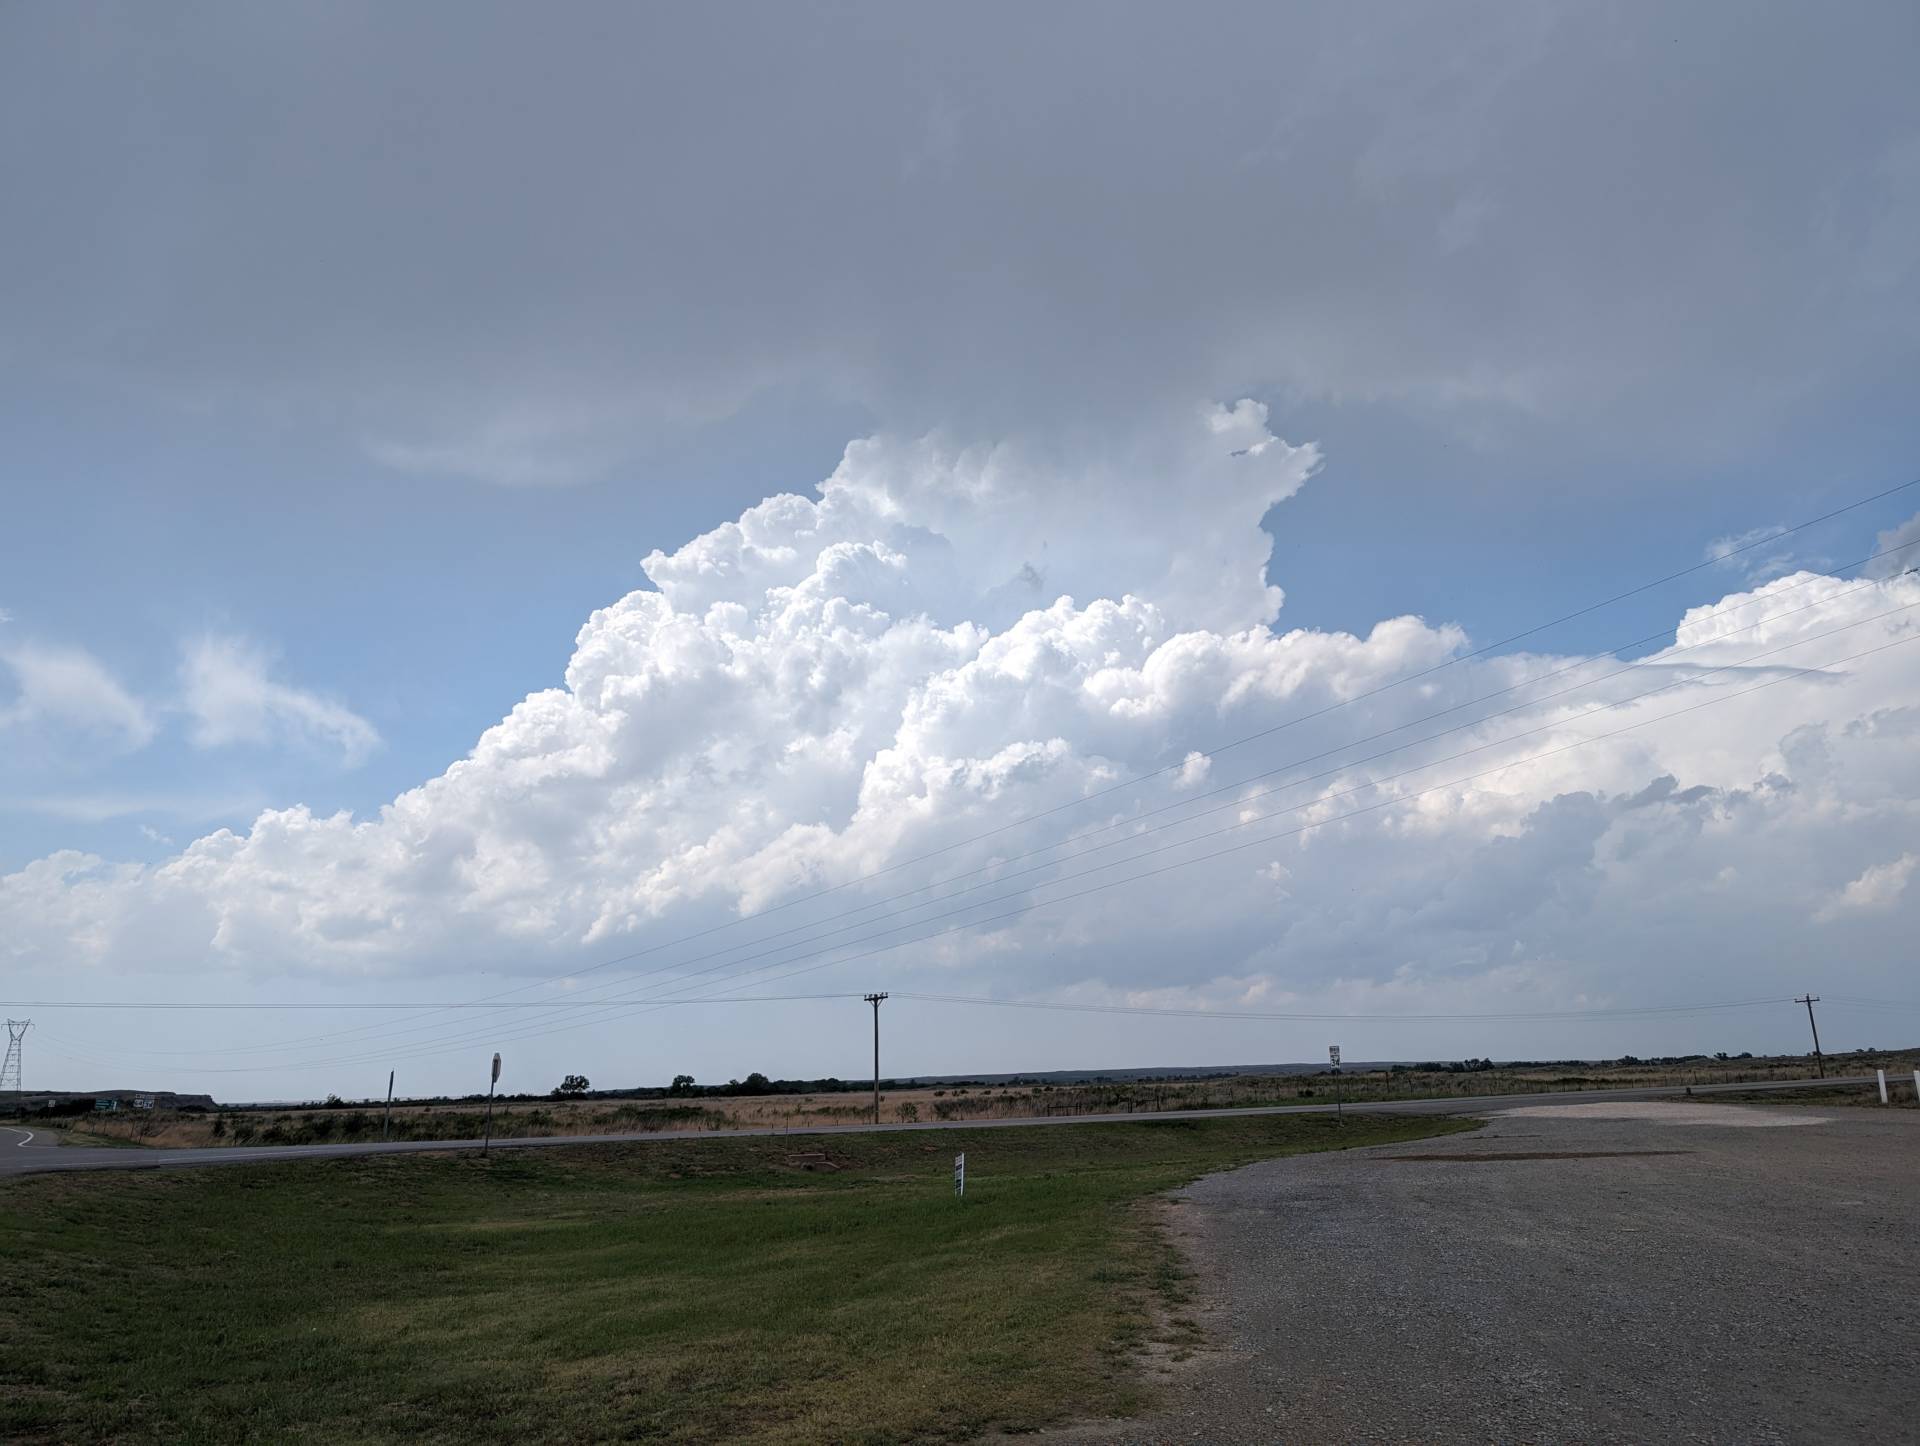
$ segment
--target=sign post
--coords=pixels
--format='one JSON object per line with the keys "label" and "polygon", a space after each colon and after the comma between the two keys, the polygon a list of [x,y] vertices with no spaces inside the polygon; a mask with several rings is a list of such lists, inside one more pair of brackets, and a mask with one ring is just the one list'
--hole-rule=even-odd
{"label": "sign post", "polygon": [[486,1126],[486,1137],[483,1146],[483,1154],[490,1155],[490,1137],[494,1087],[500,1077],[501,1067],[501,1055],[496,1051],[492,1058]]}
{"label": "sign post", "polygon": [[389,1084],[383,1121],[383,1142],[389,1139],[391,1109],[395,1072],[390,1070]]}
{"label": "sign post", "polygon": [[1337,1123],[1343,1124],[1343,1097],[1340,1077],[1341,1049],[1339,1045],[1333,1045],[1328,1048],[1335,1082],[1336,1096],[1336,1117]]}
{"label": "sign post", "polygon": [[954,1185],[956,1198],[963,1198],[965,1190],[965,1180],[966,1156],[963,1152],[956,1155],[954,1162]]}

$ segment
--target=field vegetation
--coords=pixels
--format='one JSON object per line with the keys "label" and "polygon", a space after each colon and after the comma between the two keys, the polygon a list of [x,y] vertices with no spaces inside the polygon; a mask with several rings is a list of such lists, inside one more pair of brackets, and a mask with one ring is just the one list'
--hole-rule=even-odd
{"label": "field vegetation", "polygon": [[[751,1074],[746,1082],[703,1088],[684,1078],[665,1091],[506,1099],[493,1109],[495,1138],[763,1129],[775,1132],[872,1120],[871,1094],[838,1081],[788,1082]],[[888,1123],[1001,1120],[1087,1114],[1148,1114],[1176,1110],[1332,1103],[1337,1083],[1327,1072],[1139,1080],[890,1086],[882,1091],[881,1118]],[[303,1144],[403,1140],[480,1138],[486,1124],[484,1099],[396,1104],[388,1125],[380,1105],[361,1102],[265,1109],[123,1111],[79,1118],[75,1123],[90,1136],[159,1147]],[[1340,1095],[1351,1103],[1661,1085],[1729,1084],[1807,1078],[1815,1073],[1810,1058],[1699,1055],[1681,1058],[1497,1065],[1473,1060],[1350,1070],[1337,1082]],[[1855,1074],[1885,1067],[1892,1078],[1910,1080],[1920,1051],[1861,1051],[1828,1058],[1830,1073]]]}
{"label": "field vegetation", "polygon": [[[788,1141],[759,1137],[237,1165],[195,1170],[28,1175],[0,1186],[0,1439],[43,1442],[474,1441],[883,1442],[974,1439],[991,1431],[1027,1431],[1073,1416],[1123,1416],[1145,1404],[1133,1353],[1155,1341],[1176,1349],[1196,1338],[1176,1260],[1142,1201],[1204,1173],[1271,1156],[1414,1139],[1474,1127],[1472,1120],[1378,1116],[1255,1117]],[[954,1198],[950,1165],[960,1149],[969,1157],[967,1198]]]}

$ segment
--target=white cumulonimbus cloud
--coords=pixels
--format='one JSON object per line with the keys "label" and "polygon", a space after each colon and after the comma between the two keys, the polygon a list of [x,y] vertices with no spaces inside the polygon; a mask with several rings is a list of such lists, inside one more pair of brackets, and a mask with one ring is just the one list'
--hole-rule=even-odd
{"label": "white cumulonimbus cloud", "polygon": [[[1850,978],[1883,977],[1912,933],[1916,893],[1881,878],[1920,825],[1920,669],[1920,575],[1859,579],[1793,571],[1684,614],[1669,648],[1641,660],[1519,652],[1479,658],[1459,628],[1405,616],[1362,635],[1280,627],[1262,517],[1307,482],[1319,457],[1270,436],[1263,407],[1247,401],[1191,417],[1155,442],[1083,455],[878,437],[855,443],[815,496],[777,495],[645,566],[652,581],[587,619],[561,685],[527,696],[462,759],[367,818],[276,808],[148,866],[56,853],[0,881],[0,924],[22,964],[358,977],[487,971],[531,977],[615,953],[648,950],[648,984],[610,975],[590,987],[715,992],[880,957],[890,979],[1075,998],[1405,1011],[1697,1000],[1772,986],[1840,938]],[[297,726],[352,752],[372,742],[353,718],[271,684],[242,654],[210,645],[189,659],[189,691],[208,742]],[[698,942],[688,937],[798,899],[806,902]]]}

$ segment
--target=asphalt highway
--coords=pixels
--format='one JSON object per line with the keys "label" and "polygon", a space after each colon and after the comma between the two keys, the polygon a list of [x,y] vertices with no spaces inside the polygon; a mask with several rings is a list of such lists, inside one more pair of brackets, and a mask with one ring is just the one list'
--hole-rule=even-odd
{"label": "asphalt highway", "polygon": [[[47,1171],[178,1168],[482,1148],[480,1139],[415,1141],[293,1146],[245,1146],[181,1149],[60,1146],[56,1135],[13,1128],[0,1137],[0,1177]],[[492,1141],[496,1150],[637,1143],[662,1139],[707,1139],[774,1134],[817,1135],[1048,1126],[1248,1115],[1333,1113],[1334,1105],[1296,1105],[1223,1110],[1172,1111],[901,1124],[819,1126],[789,1131],[765,1129],[527,1137]],[[1365,1103],[1345,1106],[1352,1112],[1478,1114],[1530,1105],[1563,1105],[1602,1100],[1649,1100],[1685,1096],[1686,1086],[1619,1090],[1559,1092]],[[1718,1093],[1871,1085],[1871,1076],[1756,1084],[1696,1085],[1691,1092],[1698,1097]]]}

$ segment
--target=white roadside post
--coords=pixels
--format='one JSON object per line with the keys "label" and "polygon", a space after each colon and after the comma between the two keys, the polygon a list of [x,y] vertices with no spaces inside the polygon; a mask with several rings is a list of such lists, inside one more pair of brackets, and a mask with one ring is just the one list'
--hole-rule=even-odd
{"label": "white roadside post", "polygon": [[1877,1069],[1878,1088],[1881,1104],[1889,1105],[1889,1095],[1885,1069]]}
{"label": "white roadside post", "polygon": [[491,1122],[494,1088],[500,1076],[501,1070],[501,1055],[496,1051],[492,1058],[488,1100],[485,1140],[483,1146],[483,1154],[490,1156],[490,1144]]}
{"label": "white roadside post", "polygon": [[966,1156],[963,1152],[956,1155],[954,1162],[954,1185],[956,1198],[963,1198],[965,1190],[965,1180]]}
{"label": "white roadside post", "polygon": [[1336,1091],[1336,1119],[1338,1124],[1343,1124],[1343,1099],[1340,1076],[1341,1048],[1337,1045],[1330,1045],[1329,1052]]}
{"label": "white roadside post", "polygon": [[1920,1067],[1913,1071],[1916,1102],[1920,1104]]}

